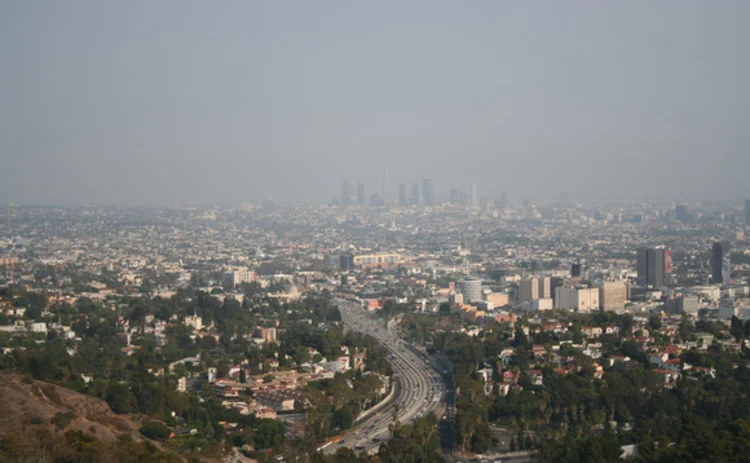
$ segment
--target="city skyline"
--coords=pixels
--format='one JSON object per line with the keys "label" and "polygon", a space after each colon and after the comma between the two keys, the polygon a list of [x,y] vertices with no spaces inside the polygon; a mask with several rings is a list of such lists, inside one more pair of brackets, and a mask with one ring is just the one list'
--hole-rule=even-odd
{"label": "city skyline", "polygon": [[746,461],[750,410],[746,396],[750,369],[750,103],[749,2],[679,0],[611,2],[520,2],[427,0],[362,2],[188,2],[177,0],[110,2],[0,2],[0,397],[0,462],[177,463],[182,461],[360,463],[507,461],[518,463]]}
{"label": "city skyline", "polygon": [[0,5],[0,58],[6,91],[0,97],[0,203],[61,204],[171,205],[177,196],[183,204],[227,203],[272,198],[279,201],[326,203],[339,194],[341,178],[358,178],[376,192],[382,170],[390,171],[392,186],[408,179],[433,178],[436,197],[445,197],[451,189],[475,181],[483,197],[554,198],[565,190],[573,201],[608,199],[742,200],[750,197],[744,174],[750,170],[749,96],[745,89],[750,57],[741,45],[750,40],[748,3],[629,2],[592,8],[584,4],[511,5],[479,1],[475,6],[417,1],[409,4],[237,4],[233,8],[165,2],[128,4],[98,3],[85,8],[12,2]]}

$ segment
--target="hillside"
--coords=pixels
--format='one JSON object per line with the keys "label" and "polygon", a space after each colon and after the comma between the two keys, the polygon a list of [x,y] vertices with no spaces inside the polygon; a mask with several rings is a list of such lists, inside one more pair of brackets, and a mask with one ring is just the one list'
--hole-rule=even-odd
{"label": "hillside", "polygon": [[101,441],[107,443],[115,442],[118,435],[130,435],[136,441],[140,440],[137,433],[138,426],[130,419],[113,413],[105,402],[53,384],[40,381],[30,381],[17,374],[2,372],[0,378],[0,435],[4,435],[20,433],[25,429],[44,426],[61,433],[68,430],[79,430],[94,435]]}

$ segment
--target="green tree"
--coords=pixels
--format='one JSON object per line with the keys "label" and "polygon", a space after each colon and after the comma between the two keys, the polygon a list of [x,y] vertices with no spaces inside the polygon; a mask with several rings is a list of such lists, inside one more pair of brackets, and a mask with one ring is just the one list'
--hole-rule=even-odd
{"label": "green tree", "polygon": [[256,449],[276,448],[282,444],[284,439],[284,428],[283,424],[275,420],[269,419],[262,419],[257,429],[254,440]]}
{"label": "green tree", "polygon": [[335,410],[332,416],[332,425],[341,429],[344,430],[351,428],[354,418],[352,413],[345,407]]}

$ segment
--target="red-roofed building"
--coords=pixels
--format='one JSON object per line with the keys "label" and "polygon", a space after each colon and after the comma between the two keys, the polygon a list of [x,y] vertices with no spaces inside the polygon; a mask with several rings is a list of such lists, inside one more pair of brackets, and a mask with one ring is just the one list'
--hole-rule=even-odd
{"label": "red-roofed building", "polygon": [[681,360],[680,358],[676,358],[674,359],[670,359],[665,361],[661,363],[660,368],[663,369],[669,370],[675,372],[680,372],[681,370]]}
{"label": "red-roofed building", "polygon": [[517,372],[510,370],[508,370],[503,373],[503,381],[504,383],[514,385],[518,383],[518,381],[520,374]]}

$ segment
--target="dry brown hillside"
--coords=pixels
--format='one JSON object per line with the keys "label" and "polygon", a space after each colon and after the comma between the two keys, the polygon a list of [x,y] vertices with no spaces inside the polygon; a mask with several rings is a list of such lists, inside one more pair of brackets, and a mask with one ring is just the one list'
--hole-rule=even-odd
{"label": "dry brown hillside", "polygon": [[40,381],[30,381],[17,374],[2,372],[0,376],[0,436],[10,434],[19,433],[25,428],[44,425],[60,432],[70,429],[79,430],[95,435],[101,441],[110,443],[115,441],[120,434],[129,434],[136,440],[140,440],[137,432],[138,426],[130,419],[113,413],[106,402],[79,393],[56,385]]}

